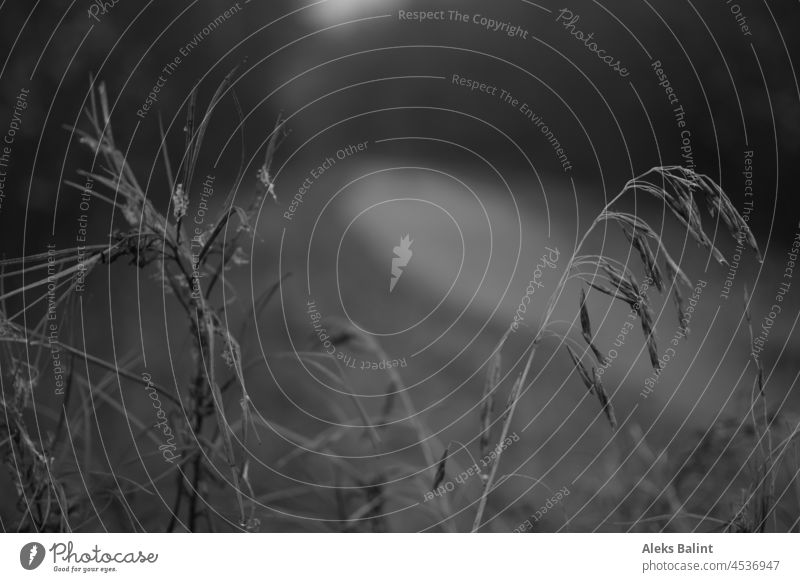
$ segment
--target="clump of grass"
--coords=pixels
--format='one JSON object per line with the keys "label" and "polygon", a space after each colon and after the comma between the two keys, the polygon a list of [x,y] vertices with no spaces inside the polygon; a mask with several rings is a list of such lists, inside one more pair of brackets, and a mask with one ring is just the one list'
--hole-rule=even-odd
{"label": "clump of grass", "polygon": [[[248,457],[238,449],[252,441],[254,411],[246,383],[241,348],[227,321],[215,290],[225,283],[226,271],[245,262],[243,247],[264,197],[276,195],[270,175],[270,163],[284,132],[281,120],[272,131],[263,165],[258,172],[256,194],[246,208],[233,203],[232,191],[218,215],[204,225],[201,231],[187,229],[184,219],[198,189],[196,170],[206,131],[221,100],[230,93],[235,69],[218,86],[202,116],[198,116],[196,91],[191,94],[187,109],[185,146],[179,163],[175,169],[166,151],[167,138],[162,129],[162,145],[170,198],[166,212],[161,212],[147,196],[125,156],[116,143],[111,126],[111,111],[103,83],[92,92],[86,115],[88,129],[74,128],[82,143],[92,151],[101,169],[79,173],[108,192],[91,191],[95,198],[107,204],[127,222],[128,230],[114,229],[107,245],[88,246],[83,257],[76,248],[59,251],[58,272],[0,296],[3,303],[9,298],[57,281],[61,290],[59,304],[71,296],[78,271],[84,271],[86,277],[99,265],[125,258],[138,268],[157,267],[157,278],[185,315],[195,371],[187,394],[172,393],[153,382],[157,394],[177,407],[185,401],[187,416],[179,439],[190,447],[175,469],[175,497],[169,531],[181,526],[195,532],[202,516],[214,530],[212,512],[199,498],[217,478],[216,462],[227,464],[230,482],[236,493],[237,527],[251,531],[259,527],[252,496],[242,493],[250,490]],[[28,437],[22,415],[29,402],[34,377],[28,373],[27,388],[23,387],[25,374],[16,369],[10,371],[15,380],[13,403],[8,401],[4,385],[3,406],[16,425],[3,445],[6,463],[15,475],[36,474],[40,486],[22,482],[20,496],[28,501],[49,495],[48,507],[60,493],[56,476],[42,477],[50,467],[49,452]],[[24,333],[8,323],[1,339],[5,350],[12,343],[41,347],[47,344],[44,335],[33,330]],[[75,356],[141,384],[141,378],[59,340],[54,343]],[[223,394],[237,389],[243,422],[239,423],[239,436],[234,438]],[[24,272],[34,272],[39,257],[3,261],[3,266],[22,263]],[[29,506],[25,511],[26,519],[35,520],[34,529],[50,529],[44,514],[36,518]],[[252,307],[258,312],[275,290],[268,288]],[[66,405],[60,413],[59,428],[65,424]],[[30,467],[19,466],[19,459],[29,459]],[[83,191],[79,184],[67,183]]]}
{"label": "clump of grass", "polygon": [[[794,496],[800,508],[800,491],[795,483],[799,474],[796,443],[800,430],[800,423],[796,419],[793,423],[779,411],[771,411],[767,398],[765,371],[761,357],[756,354],[753,342],[752,317],[750,308],[751,296],[745,286],[744,295],[744,313],[750,335],[751,355],[755,368],[752,386],[747,401],[747,412],[743,421],[747,430],[741,431],[749,436],[751,442],[747,444],[750,476],[749,484],[740,491],[740,500],[725,524],[723,531],[732,532],[772,532],[781,531],[780,523],[789,526],[783,531],[796,531],[800,523],[800,518],[795,514],[781,515],[782,500]],[[794,446],[795,458],[791,459],[789,453]],[[795,491],[790,491],[794,483]],[[780,488],[779,481],[785,486]]]}
{"label": "clump of grass", "polygon": [[[679,320],[683,320],[683,299],[681,285],[691,288],[691,281],[669,254],[661,237],[647,222],[635,214],[611,210],[625,195],[641,192],[662,201],[695,241],[720,263],[726,263],[724,256],[704,230],[697,200],[701,198],[712,217],[719,217],[737,241],[741,236],[754,251],[759,261],[763,260],[755,239],[747,224],[720,187],[709,177],[679,166],[656,167],[628,181],[620,191],[603,209],[587,229],[572,254],[558,283],[548,301],[544,316],[527,350],[526,362],[510,393],[509,402],[502,414],[495,422],[501,424],[499,443],[503,442],[508,433],[518,401],[524,393],[532,362],[539,346],[544,338],[552,335],[558,338],[565,348],[578,375],[589,392],[596,398],[612,430],[617,426],[613,405],[600,380],[596,366],[583,364],[584,357],[591,353],[599,366],[605,362],[595,343],[587,303],[586,289],[582,286],[577,318],[580,323],[580,334],[586,346],[582,351],[570,336],[561,334],[553,327],[551,319],[557,303],[572,280],[576,278],[589,287],[613,299],[627,304],[639,319],[651,364],[655,370],[659,369],[658,352],[652,308],[647,292],[643,290],[629,266],[611,257],[584,254],[584,246],[596,227],[605,222],[615,222],[637,253],[648,281],[661,293],[670,286],[676,304]],[[495,490],[500,454],[491,466],[478,500],[472,531],[478,531],[482,525],[488,497]],[[484,393],[484,399],[495,390],[494,386]],[[498,352],[502,347],[507,335],[500,341]],[[480,435],[486,435],[485,422]]]}
{"label": "clump of grass", "polygon": [[[177,166],[166,151],[167,136],[162,129],[161,144],[169,198],[167,210],[159,210],[148,197],[112,134],[110,105],[103,84],[92,95],[86,113],[89,128],[75,130],[101,163],[101,169],[81,173],[105,190],[91,194],[110,207],[128,226],[112,231],[108,244],[87,246],[83,258],[75,248],[57,251],[57,272],[9,291],[0,286],[0,337],[5,363],[0,371],[2,387],[0,434],[9,434],[0,444],[0,453],[17,486],[21,515],[18,530],[47,531],[78,529],[92,518],[78,489],[67,482],[78,470],[69,459],[76,454],[60,444],[66,435],[84,447],[83,459],[91,458],[91,415],[96,400],[127,416],[142,434],[154,439],[152,424],[133,417],[109,392],[113,378],[142,384],[142,378],[129,370],[140,362],[132,357],[123,367],[83,351],[62,337],[55,342],[69,357],[65,405],[52,414],[55,429],[48,435],[32,434],[30,419],[43,351],[53,344],[44,333],[44,318],[28,330],[16,322],[26,311],[10,315],[6,300],[40,290],[53,281],[59,291],[58,306],[73,304],[77,273],[123,259],[138,269],[150,269],[184,315],[192,363],[188,386],[172,391],[153,381],[152,388],[169,404],[179,444],[180,461],[147,484],[129,483],[107,502],[121,509],[131,529],[142,529],[126,500],[126,494],[154,494],[149,485],[174,478],[171,518],[165,530],[215,531],[228,520],[237,530],[258,531],[263,504],[309,492],[295,488],[259,494],[253,481],[248,444],[259,438],[258,426],[267,427],[300,444],[275,463],[280,468],[310,452],[327,454],[333,476],[334,505],[340,531],[385,531],[391,529],[387,506],[395,499],[418,506],[424,492],[437,489],[450,474],[460,470],[455,454],[467,448],[439,442],[422,423],[398,371],[391,367],[380,417],[375,423],[352,392],[354,408],[377,457],[383,452],[384,434],[398,417],[413,432],[422,454],[423,468],[401,464],[373,467],[366,472],[331,454],[345,429],[336,426],[310,439],[263,417],[254,407],[245,375],[252,365],[241,343],[249,321],[257,320],[283,280],[275,282],[255,298],[244,323],[234,332],[218,290],[226,285],[226,272],[246,262],[244,244],[252,236],[256,215],[265,201],[278,199],[271,165],[285,130],[280,119],[271,132],[255,182],[255,194],[246,206],[235,204],[232,190],[217,214],[199,234],[186,228],[186,218],[198,189],[196,174],[203,141],[216,108],[230,94],[236,71],[222,81],[201,116],[193,92],[187,104],[184,146]],[[481,529],[489,497],[508,476],[499,476],[501,456],[532,368],[536,351],[547,336],[560,339],[573,368],[613,431],[618,426],[611,395],[597,372],[605,362],[593,331],[588,296],[594,291],[627,305],[638,318],[652,367],[659,368],[652,303],[630,266],[611,257],[586,254],[584,246],[597,225],[614,222],[629,242],[651,287],[672,295],[679,320],[683,320],[683,291],[693,284],[667,250],[661,236],[641,217],[612,209],[626,194],[646,193],[662,201],[692,238],[720,263],[726,261],[703,228],[698,199],[704,202],[709,214],[723,222],[733,236],[745,240],[762,260],[755,238],[724,192],[709,178],[677,166],[657,167],[629,181],[589,226],[573,252],[549,301],[542,321],[526,351],[523,369],[514,377],[504,404],[498,396],[503,380],[502,353],[510,333],[505,332],[490,358],[481,399],[478,445],[480,457],[493,459],[475,482],[479,490],[472,531]],[[759,362],[757,384],[764,410],[758,429],[763,451],[759,482],[730,521],[732,529],[762,529],[774,513],[776,499],[774,467],[783,449],[774,445],[763,393],[763,372]],[[372,355],[377,361],[390,359],[375,339],[346,324],[330,322],[334,345]],[[573,280],[582,282],[574,333],[560,334],[551,319],[557,303]],[[448,494],[422,507],[442,529],[454,532],[458,515]],[[13,276],[43,269],[50,257],[45,254],[0,261],[0,268],[22,265],[19,271],[3,272],[0,285]],[[331,357],[314,352],[295,355],[346,390],[346,379],[322,365]],[[212,488],[234,493],[233,509],[221,519],[205,500]],[[107,378],[94,386],[75,372],[74,360],[107,371]],[[406,497],[388,484],[410,479],[413,491]],[[117,476],[94,470],[97,483],[119,482]],[[68,418],[69,399],[80,397],[77,417]],[[669,507],[676,515],[681,505],[674,490],[670,490]],[[234,184],[244,180],[242,163]],[[41,295],[27,309],[47,300]],[[756,517],[753,499],[761,499]],[[467,485],[453,497],[466,496]],[[74,382],[82,387],[74,396]],[[226,406],[232,397],[238,406]]]}
{"label": "clump of grass", "polygon": [[[108,362],[74,346],[64,336],[50,342],[41,324],[28,330],[13,321],[47,300],[46,295],[27,302],[28,308],[9,316],[5,301],[41,290],[54,280],[60,307],[74,302],[78,274],[85,279],[100,265],[125,261],[140,271],[147,269],[184,316],[192,368],[187,381],[170,390],[151,380],[148,384],[169,408],[168,416],[175,432],[180,459],[147,483],[130,483],[109,503],[127,512],[128,528],[142,530],[124,494],[153,495],[156,484],[173,478],[171,516],[165,530],[214,531],[227,526],[246,531],[257,531],[268,502],[317,493],[306,488],[260,493],[252,479],[250,444],[259,439],[258,427],[265,427],[298,445],[276,462],[279,468],[310,452],[326,453],[333,479],[334,501],[341,531],[390,529],[386,507],[394,496],[408,504],[408,499],[386,485],[411,480],[415,503],[431,486],[429,470],[400,463],[364,472],[330,453],[351,419],[311,439],[295,432],[255,410],[245,374],[260,359],[246,360],[241,342],[251,321],[257,321],[286,276],[260,292],[240,327],[234,331],[221,289],[230,290],[226,272],[246,263],[245,245],[254,234],[253,225],[263,204],[278,201],[272,162],[286,131],[280,118],[267,138],[263,161],[255,175],[254,193],[244,206],[234,202],[234,192],[245,180],[244,154],[232,189],[216,215],[198,233],[188,217],[202,185],[196,176],[201,150],[214,113],[224,98],[232,98],[241,122],[243,117],[233,89],[236,69],[224,78],[201,114],[195,90],[187,101],[184,145],[177,164],[167,151],[168,136],[161,128],[161,148],[169,204],[160,210],[147,195],[111,130],[112,112],[103,83],[92,92],[86,112],[86,127],[71,128],[94,154],[98,168],[78,174],[100,187],[89,192],[127,226],[112,230],[108,243],[90,246],[57,250],[56,272],[6,292],[0,287],[1,346],[18,365],[0,368],[0,381],[12,379],[10,390],[4,383],[2,406],[10,426],[0,425],[10,436],[0,444],[3,460],[17,483],[23,518],[17,527],[39,531],[70,530],[91,522],[89,498],[97,491],[64,491],[63,483],[74,482],[77,460],[68,447],[57,447],[68,430],[71,441],[83,443],[82,462],[92,464],[91,430],[88,424],[94,406],[107,405],[128,419],[145,436],[158,443],[151,422],[138,418],[109,393],[111,380],[93,385],[89,400],[83,395],[90,382],[78,374],[79,413],[69,417],[71,387],[67,389],[64,406],[51,414],[57,417],[55,433],[48,442],[29,433],[33,386],[42,363],[38,359],[25,368],[26,351],[56,345],[80,363],[105,370],[111,377],[143,385],[142,377],[129,369],[141,361]],[[397,370],[388,369],[389,380],[380,421],[374,422],[354,394],[353,402],[376,454],[384,453],[381,431],[398,422],[413,430],[427,468],[444,478],[448,447],[442,445],[421,422]],[[330,324],[335,345],[369,352],[378,360],[390,359],[377,342],[351,326]],[[0,286],[18,274],[29,275],[47,267],[48,254],[0,261],[0,267],[23,266],[0,277]],[[327,354],[292,353],[347,389],[346,380],[319,363]],[[454,531],[449,500],[443,498],[432,516],[445,530]],[[207,502],[215,488],[234,501],[232,510],[220,512]],[[121,478],[106,471],[99,477],[103,483]],[[399,402],[406,419],[393,420]],[[86,193],[82,185],[68,180],[67,185]],[[278,514],[269,516],[277,521],[288,519]],[[134,463],[143,457],[136,449]],[[437,454],[444,449],[438,468]]]}

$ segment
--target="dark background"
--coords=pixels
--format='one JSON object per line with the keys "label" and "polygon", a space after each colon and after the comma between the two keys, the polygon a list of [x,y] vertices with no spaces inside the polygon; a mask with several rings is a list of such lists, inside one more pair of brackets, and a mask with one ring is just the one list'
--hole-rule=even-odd
{"label": "dark background", "polygon": [[[20,227],[27,222],[30,245],[42,237],[36,228],[53,217],[52,193],[84,161],[63,126],[77,121],[92,75],[105,82],[121,113],[114,116],[117,134],[129,137],[137,119],[134,115],[163,65],[206,23],[231,4],[223,2],[118,3],[91,31],[84,1],[67,11],[63,5],[6,1],[3,7],[2,51],[4,55],[2,105],[6,120],[19,87],[31,89],[31,103],[14,154],[16,171],[11,174],[0,224],[7,256],[21,250]],[[569,102],[595,140],[607,181],[614,185],[631,176],[621,136],[606,107],[616,116],[637,170],[650,165],[657,155],[652,135],[630,90],[610,75],[592,75],[593,88],[564,58],[586,65],[589,56],[557,27],[543,24],[544,13],[520,2],[503,2],[483,12],[524,25],[552,47],[520,43],[475,27],[403,24],[391,19],[314,33],[338,20],[319,8],[306,10],[264,28],[274,19],[303,5],[295,2],[254,2],[200,44],[184,62],[161,95],[162,116],[170,120],[195,82],[207,75],[211,86],[245,58],[252,69],[237,89],[246,112],[271,90],[311,65],[370,48],[422,44],[463,47],[507,58],[539,75]],[[791,3],[749,4],[745,13],[754,37],[743,37],[723,2],[695,4],[665,2],[625,3],[618,16],[664,66],[690,118],[697,169],[719,177],[735,191],[744,142],[742,115],[756,160],[761,209],[754,218],[760,233],[785,234],[792,230],[792,223],[772,222],[772,206],[777,199],[776,216],[795,210],[793,198],[774,194],[791,190],[797,179],[795,159],[798,151],[798,88],[790,58],[796,53],[798,14]],[[504,80],[506,85],[526,85],[517,74],[502,70],[489,58],[447,50],[384,50],[332,64],[307,74],[259,106],[246,135],[255,144],[280,111],[288,112],[329,91],[366,79],[404,74],[440,74],[468,66],[473,75]],[[652,116],[664,161],[677,162],[675,129],[647,61],[633,38],[602,9],[589,1],[571,5],[586,30],[593,30],[611,54],[625,55],[639,94]],[[381,107],[410,103],[460,106],[465,100],[435,84],[420,83],[401,88],[381,83],[359,89],[357,108],[366,102]],[[301,116],[300,128],[295,123],[287,151],[318,126],[331,110],[345,111],[353,96],[344,96]],[[390,12],[398,7],[427,9],[427,3],[386,3],[386,10],[372,10],[367,3],[343,2],[356,7],[337,21]],[[597,164],[584,147],[572,155],[576,176],[597,179]],[[491,116],[516,137],[528,131],[510,108],[494,108]],[[150,115],[137,134],[140,143],[157,138],[156,115]],[[460,139],[488,139],[483,131],[471,124],[459,124],[455,132]],[[414,112],[379,121],[387,132],[407,124]],[[151,165],[147,148],[135,147],[131,162]],[[435,6],[473,11],[482,3],[440,3]],[[553,102],[552,125],[567,113]],[[358,124],[375,124],[371,118],[348,125],[348,131],[359,135]],[[486,105],[471,99],[466,106],[478,111]],[[255,63],[279,48],[281,53],[259,64]]]}

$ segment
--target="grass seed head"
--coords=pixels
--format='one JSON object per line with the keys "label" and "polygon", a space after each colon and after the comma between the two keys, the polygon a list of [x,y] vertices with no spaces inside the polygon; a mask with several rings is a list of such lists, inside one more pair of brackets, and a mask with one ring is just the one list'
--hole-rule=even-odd
{"label": "grass seed head", "polygon": [[730,199],[718,185],[706,175],[696,174],[697,181],[705,195],[706,206],[711,216],[721,218],[732,236],[737,240],[742,239],[755,253],[759,262],[763,262],[763,257],[749,226],[733,205]]}
{"label": "grass seed head", "polygon": [[582,335],[585,341],[592,351],[599,364],[604,363],[604,359],[600,352],[593,342],[593,335],[588,310],[586,306],[586,297],[585,290],[581,288],[580,305],[580,319]]}
{"label": "grass seed head", "polygon": [[638,228],[627,229],[623,227],[623,231],[626,237],[631,244],[638,252],[643,264],[646,273],[652,280],[659,292],[663,292],[663,277],[655,256],[650,246],[648,238],[650,236],[645,232]]}
{"label": "grass seed head", "polygon": [[596,369],[592,368],[591,375],[587,370],[571,347],[567,345],[566,348],[573,363],[588,391],[597,397],[603,412],[614,430],[617,425],[616,418],[613,407],[606,393]]}
{"label": "grass seed head", "polygon": [[717,261],[726,264],[725,259],[718,249],[714,246],[703,230],[699,209],[694,199],[693,192],[698,186],[695,173],[682,167],[672,166],[654,168],[642,175],[631,180],[625,185],[624,190],[641,191],[648,193],[665,202],[672,212],[701,246],[710,250]]}
{"label": "grass seed head", "polygon": [[755,253],[759,262],[763,262],[763,257],[747,222],[736,209],[730,199],[720,187],[707,176],[679,166],[665,166],[654,168],[642,175],[631,180],[625,185],[624,190],[639,190],[650,194],[664,201],[674,214],[687,228],[689,232],[700,245],[710,250],[715,259],[722,264],[728,264],[723,255],[714,245],[703,229],[698,207],[694,197],[696,193],[702,195],[707,209],[712,217],[719,217],[725,224],[732,236],[737,240],[741,237]]}
{"label": "grass seed head", "polygon": [[184,189],[183,184],[177,184],[173,193],[172,199],[173,207],[173,212],[174,218],[178,221],[182,220],[184,216],[185,216],[189,206],[189,201],[188,196]]}
{"label": "grass seed head", "polygon": [[610,283],[610,287],[607,287],[593,283],[590,283],[592,287],[613,298],[618,299],[628,304],[631,308],[635,309],[641,298],[642,294],[635,278],[631,272],[626,268],[624,272],[619,270],[616,266],[604,259],[601,263],[601,267]]}
{"label": "grass seed head", "polygon": [[570,346],[568,344],[566,348],[572,360],[576,370],[579,374],[585,386],[590,392],[594,392],[594,380],[583,365],[580,359]]}
{"label": "grass seed head", "polygon": [[432,488],[433,490],[437,489],[444,479],[446,475],[446,467],[447,459],[449,455],[449,447],[450,446],[446,447],[438,464],[435,475]]}
{"label": "grass seed head", "polygon": [[642,330],[646,340],[651,364],[655,370],[659,370],[659,364],[657,344],[655,337],[655,332],[652,312],[646,300],[644,298],[638,305],[638,314],[641,324]]}

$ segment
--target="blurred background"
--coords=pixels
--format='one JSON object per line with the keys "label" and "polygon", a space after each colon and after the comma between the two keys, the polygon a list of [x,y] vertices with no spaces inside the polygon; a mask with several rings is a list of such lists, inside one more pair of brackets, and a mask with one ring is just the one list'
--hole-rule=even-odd
{"label": "blurred background", "polygon": [[[215,295],[227,322],[251,324],[240,338],[253,406],[280,429],[261,427],[250,475],[262,530],[469,529],[483,481],[473,477],[436,501],[425,500],[445,448],[449,453],[445,484],[476,461],[486,369],[545,254],[558,262],[538,270],[543,287],[533,295],[522,325],[503,346],[503,380],[495,412],[502,404],[576,242],[628,180],[658,165],[685,165],[718,181],[740,211],[753,200],[749,223],[766,258],[762,265],[747,250],[736,263],[728,299],[722,296],[729,268],[714,263],[655,197],[629,196],[618,206],[649,221],[692,280],[707,281],[687,339],[681,341],[650,394],[641,394],[653,374],[638,324],[604,376],[621,425],[613,431],[556,339],[543,342],[511,430],[521,438],[502,453],[504,480],[488,500],[486,531],[512,531],[566,486],[570,495],[534,524],[533,531],[719,529],[736,521],[761,475],[755,451],[763,442],[750,421],[754,376],[743,304],[746,285],[755,329],[770,312],[796,235],[800,96],[794,63],[800,12],[794,4],[705,4],[572,2],[566,13],[545,2],[424,2],[381,0],[100,3],[82,1],[65,7],[9,0],[1,4],[0,134],[17,119],[0,209],[0,248],[5,259],[76,247],[84,214],[88,244],[104,244],[125,218],[95,198],[86,210],[72,182],[82,185],[95,157],[71,128],[89,130],[83,111],[101,81],[112,105],[108,118],[116,142],[153,205],[168,214],[172,197],[161,142],[178,162],[184,149],[186,110],[194,89],[202,111],[226,75],[235,69],[232,85],[215,109],[197,162],[198,176],[213,176],[214,195],[204,200],[198,179],[189,193],[187,217],[196,218],[202,199],[215,217],[228,197],[244,207],[252,201],[277,119],[283,121],[282,141],[268,169],[276,197],[259,205],[252,240]],[[189,383],[190,330],[153,268],[137,270],[125,259],[93,270],[80,303],[71,298],[60,309],[62,340],[139,375],[145,370],[176,395]],[[103,497],[105,509],[73,523],[76,528],[164,530],[171,517],[174,480],[152,481],[166,466],[130,419],[151,413],[140,383],[126,378],[109,381],[108,397],[122,406],[91,402],[95,424],[84,423],[86,448],[73,451],[70,472],[90,475],[87,496]],[[768,381],[766,411],[780,443],[791,444],[797,423],[796,290],[790,290],[762,355]],[[774,530],[797,529],[800,497],[796,464],[782,467],[775,473]],[[590,292],[588,304],[601,353],[614,346],[630,308]],[[615,257],[643,276],[625,237],[602,224],[586,242],[589,252]],[[53,430],[63,399],[52,390],[52,373],[43,374],[34,395],[44,432]],[[41,289],[10,297],[3,311],[24,327],[42,317]],[[678,326],[670,299],[653,294],[661,356]],[[554,316],[565,334],[576,321],[580,283],[574,282],[559,299]],[[368,429],[385,412],[385,394],[401,381],[403,394],[376,444]],[[229,490],[217,482],[201,495],[230,524]],[[705,225],[726,257],[734,255],[737,242],[704,210]],[[597,57],[575,32],[587,34],[628,71],[623,77]],[[413,254],[390,291],[396,248],[408,234]],[[255,319],[248,308],[279,279],[281,287]],[[321,332],[335,339],[338,362],[298,354],[326,352]],[[6,276],[4,289],[19,288],[39,278],[41,273]],[[103,383],[104,372],[75,361],[86,382]],[[3,523],[14,523],[19,507],[3,495]],[[68,417],[88,404],[75,395],[65,405]],[[441,13],[441,19],[414,20],[419,11]],[[13,490],[14,474],[0,476],[3,489]],[[126,489],[114,475],[143,486]],[[157,101],[145,106],[157,86]]]}

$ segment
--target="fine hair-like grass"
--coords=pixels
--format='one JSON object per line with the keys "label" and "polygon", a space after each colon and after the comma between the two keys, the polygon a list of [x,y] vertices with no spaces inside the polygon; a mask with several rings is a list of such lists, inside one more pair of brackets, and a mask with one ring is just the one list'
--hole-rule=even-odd
{"label": "fine hair-like grass", "polygon": [[[25,311],[10,314],[7,302],[18,296],[51,288],[57,292],[54,306],[74,309],[77,275],[122,258],[138,269],[150,269],[182,314],[191,343],[192,379],[182,390],[173,390],[149,380],[148,385],[170,408],[180,460],[153,480],[174,479],[171,518],[164,530],[215,531],[225,527],[252,532],[261,529],[259,512],[267,502],[303,493],[302,488],[260,494],[252,478],[247,446],[259,437],[258,427],[270,427],[299,445],[276,462],[279,468],[310,451],[324,452],[344,434],[337,426],[308,438],[263,416],[253,405],[245,374],[255,363],[246,359],[241,341],[251,321],[257,321],[284,279],[269,284],[251,304],[247,318],[235,331],[217,291],[226,284],[226,271],[244,263],[244,248],[262,204],[277,197],[271,166],[285,131],[280,118],[267,138],[263,165],[258,169],[253,197],[245,206],[235,204],[232,191],[217,214],[199,234],[184,223],[198,184],[196,174],[201,145],[216,107],[230,94],[240,113],[232,87],[236,70],[222,81],[202,115],[198,115],[196,92],[188,99],[184,148],[177,166],[167,152],[167,137],[162,129],[160,146],[170,195],[167,211],[159,211],[148,197],[113,136],[108,98],[102,83],[92,93],[86,113],[88,129],[74,129],[101,167],[81,174],[105,190],[91,195],[109,205],[127,226],[112,232],[107,243],[76,248],[0,261],[0,331],[2,403],[0,454],[15,483],[21,519],[2,527],[22,531],[69,531],[82,528],[107,508],[118,508],[130,530],[142,530],[125,496],[154,493],[143,483],[123,482],[111,474],[96,472],[91,483],[79,483],[76,453],[63,442],[78,443],[86,460],[92,455],[92,408],[103,404],[129,417],[142,434],[156,442],[151,423],[136,418],[108,392],[119,379],[142,384],[142,378],[131,370],[140,362],[135,355],[111,362],[85,352],[75,340],[48,338],[44,317],[32,324],[19,324]],[[587,298],[596,292],[626,304],[637,317],[652,367],[659,367],[653,310],[647,287],[671,296],[680,321],[684,320],[684,291],[693,287],[690,279],[668,251],[662,237],[640,216],[614,209],[625,195],[654,195],[708,254],[722,264],[726,259],[703,228],[700,204],[738,240],[745,241],[761,261],[760,250],[748,225],[719,186],[708,177],[675,165],[653,168],[627,182],[589,226],[570,257],[526,351],[521,371],[514,377],[503,404],[498,397],[503,381],[503,353],[510,329],[500,339],[489,361],[479,405],[476,452],[492,461],[478,472],[479,493],[459,510],[446,493],[430,504],[418,503],[423,496],[442,487],[449,474],[461,470],[455,457],[466,445],[440,442],[419,418],[398,369],[387,369],[387,388],[378,420],[372,419],[342,377],[323,365],[328,356],[318,352],[290,353],[339,386],[350,396],[373,452],[380,453],[385,430],[401,406],[405,425],[415,434],[424,466],[377,467],[365,473],[328,454],[335,483],[350,482],[358,493],[349,497],[334,487],[338,530],[391,530],[385,508],[392,498],[417,503],[440,529],[456,532],[461,516],[469,516],[464,529],[481,530],[491,494],[507,479],[500,473],[501,459],[519,403],[528,388],[536,351],[547,337],[558,338],[572,369],[594,400],[613,431],[618,425],[612,400],[597,371],[605,362],[594,333]],[[726,531],[764,531],[777,529],[776,506],[784,492],[777,491],[776,474],[797,429],[777,443],[765,398],[764,369],[756,359],[757,372],[750,410],[757,452],[754,482],[723,526]],[[65,355],[65,405],[56,411],[36,407],[35,391],[48,349],[56,345]],[[646,288],[637,280],[631,265],[610,257],[591,254],[584,248],[598,224],[616,223],[649,282]],[[381,361],[390,359],[375,339],[346,323],[330,321],[333,344],[368,354]],[[552,321],[554,310],[569,285],[580,281],[579,300],[570,332],[560,333]],[[673,485],[665,492],[669,514],[657,518],[687,528],[691,520]],[[203,499],[214,488],[234,493],[230,511],[223,517]],[[89,507],[92,494],[113,481],[118,492],[108,496],[106,508]],[[636,428],[630,430],[644,462],[655,464],[655,457]],[[80,373],[81,363],[106,372],[92,387]],[[49,416],[54,427],[44,435],[31,420],[31,413]],[[412,492],[393,492],[387,483],[410,479]],[[49,301],[47,293],[26,304],[26,310]],[[23,284],[7,291],[6,282],[22,274]],[[78,400],[76,414],[68,414],[68,403]],[[58,269],[47,276],[38,276],[50,265]],[[232,394],[239,407],[225,407]],[[243,163],[235,182],[243,182]],[[748,296],[744,313],[750,321]]]}
{"label": "fine hair-like grass", "polygon": [[[574,250],[557,285],[548,301],[544,316],[528,348],[525,366],[512,387],[507,405],[500,419],[500,444],[504,441],[509,431],[517,404],[524,390],[538,346],[549,335],[554,335],[561,340],[579,377],[589,392],[596,398],[612,429],[618,426],[614,410],[595,366],[583,364],[583,357],[590,354],[599,366],[605,362],[594,342],[586,300],[585,289],[581,289],[578,313],[581,335],[587,347],[579,354],[570,344],[571,338],[560,334],[550,323],[556,305],[571,280],[577,278],[596,291],[627,304],[638,317],[653,368],[658,371],[659,363],[651,304],[646,291],[642,290],[630,267],[611,257],[584,254],[584,246],[593,230],[601,223],[613,221],[619,225],[632,247],[638,254],[647,277],[661,293],[669,284],[674,297],[679,319],[683,320],[683,297],[680,286],[691,288],[691,281],[669,254],[660,236],[641,218],[630,213],[613,211],[615,204],[627,194],[642,192],[661,200],[694,239],[722,264],[726,261],[704,230],[696,197],[701,197],[712,217],[719,216],[736,240],[742,237],[762,261],[758,246],[748,225],[719,186],[708,177],[679,166],[656,167],[628,181],[617,195],[610,200],[588,228]],[[480,530],[488,498],[495,486],[502,447],[498,446],[498,453],[484,481],[472,527],[473,532]],[[499,353],[505,341],[505,336],[497,347]],[[489,395],[494,391],[496,384],[487,390]],[[663,272],[658,261],[664,262]],[[485,407],[491,402],[487,396]]]}

